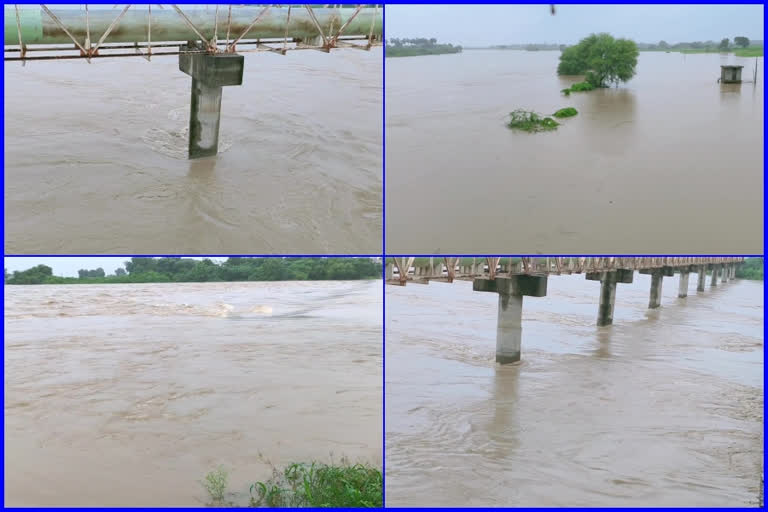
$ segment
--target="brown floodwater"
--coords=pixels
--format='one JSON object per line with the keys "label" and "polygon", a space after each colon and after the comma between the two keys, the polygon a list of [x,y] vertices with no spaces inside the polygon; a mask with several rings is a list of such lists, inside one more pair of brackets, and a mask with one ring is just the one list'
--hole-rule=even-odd
{"label": "brown floodwater", "polygon": [[618,284],[614,326],[595,327],[600,284],[575,275],[549,277],[547,297],[523,300],[522,363],[503,366],[494,363],[497,302],[496,294],[473,292],[471,282],[386,287],[386,502],[388,506],[757,506],[763,459],[763,282],[735,280],[698,294],[693,274],[687,299],[677,299],[678,277],[664,279],[661,309],[647,310],[650,276],[635,274],[634,284]]}
{"label": "brown floodwater", "polygon": [[5,287],[5,505],[10,506],[197,506],[208,502],[201,483],[206,473],[222,465],[229,471],[229,500],[245,505],[250,484],[271,477],[270,463],[279,467],[295,462],[347,460],[382,465],[382,294],[380,281],[334,282],[16,286]]}
{"label": "brown floodwater", "polygon": [[[469,50],[460,54],[386,59],[386,218],[387,252],[398,254],[566,253],[571,254],[762,254],[763,242],[763,58],[758,58],[758,84],[719,85],[720,64],[744,64],[744,80],[751,80],[756,58],[737,58],[732,55],[641,52],[635,78],[620,87],[564,96],[559,91],[579,79],[555,75],[560,52]],[[557,131],[533,134],[506,129],[509,111],[520,108],[546,114],[568,106],[577,108],[578,116],[563,120]]]}
{"label": "brown floodwater", "polygon": [[178,69],[178,57],[157,57],[150,63],[141,58],[97,59],[90,65],[83,61],[5,63],[5,254],[83,254],[380,253],[383,221],[382,118],[382,49],[368,52],[345,48],[326,54],[316,51],[294,51],[282,56],[271,53],[246,53],[243,86],[223,88],[219,155],[194,161],[186,159],[191,78]]}

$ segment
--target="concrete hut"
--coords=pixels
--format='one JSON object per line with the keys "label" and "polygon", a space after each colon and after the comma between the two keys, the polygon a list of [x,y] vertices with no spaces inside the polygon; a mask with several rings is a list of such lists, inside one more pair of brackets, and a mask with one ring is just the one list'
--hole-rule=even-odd
{"label": "concrete hut", "polygon": [[742,81],[741,75],[743,66],[739,65],[721,65],[721,77],[720,79],[721,83],[741,83]]}

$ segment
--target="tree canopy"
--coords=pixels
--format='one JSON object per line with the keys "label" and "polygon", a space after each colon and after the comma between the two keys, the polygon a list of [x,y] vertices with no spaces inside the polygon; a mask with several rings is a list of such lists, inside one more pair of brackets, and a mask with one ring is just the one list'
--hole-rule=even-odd
{"label": "tree canopy", "polygon": [[80,269],[78,278],[54,276],[51,267],[40,265],[24,271],[16,271],[10,276],[6,275],[6,284],[65,284],[88,283],[138,283],[163,282],[252,281],[315,280],[351,280],[380,278],[382,274],[382,264],[370,258],[229,258],[220,264],[208,259],[198,260],[176,257],[161,258],[135,257],[125,263],[125,269],[120,268],[116,270],[114,275],[105,276],[103,269],[88,270]]}
{"label": "tree canopy", "polygon": [[745,262],[741,265],[737,266],[735,275],[738,278],[756,280],[764,280],[764,261],[762,257],[751,257],[745,259]]}
{"label": "tree canopy", "polygon": [[750,41],[747,37],[742,36],[738,36],[734,38],[734,44],[743,48],[749,47]]}
{"label": "tree canopy", "polygon": [[719,49],[722,50],[727,50],[729,47],[729,39],[727,38],[723,38],[720,43],[719,45]]}
{"label": "tree canopy", "polygon": [[561,54],[557,71],[559,75],[585,75],[586,81],[596,87],[605,87],[630,80],[635,74],[635,69],[639,52],[636,43],[627,39],[616,39],[606,33],[593,34],[583,39],[576,45],[566,48]]}

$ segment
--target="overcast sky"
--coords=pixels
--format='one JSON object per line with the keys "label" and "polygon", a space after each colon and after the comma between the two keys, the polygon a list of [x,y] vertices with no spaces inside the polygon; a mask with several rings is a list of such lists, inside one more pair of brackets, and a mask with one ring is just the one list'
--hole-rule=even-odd
{"label": "overcast sky", "polygon": [[552,16],[548,5],[397,5],[388,4],[385,9],[385,30],[387,38],[435,37],[440,42],[473,46],[525,43],[546,43],[571,44],[594,32],[607,32],[616,37],[630,38],[638,42],[655,43],[663,39],[669,43],[714,40],[744,36],[754,40],[763,40],[763,5],[592,5],[556,4],[556,15]]}
{"label": "overcast sky", "polygon": [[[4,265],[9,273],[18,270],[24,270],[40,264],[46,265],[52,268],[54,275],[69,277],[78,277],[78,269],[95,269],[101,267],[108,274],[114,273],[115,269],[124,266],[125,261],[129,261],[130,257],[4,257]],[[210,258],[214,261],[223,261],[228,258]],[[194,257],[193,259],[203,259],[200,257]]]}

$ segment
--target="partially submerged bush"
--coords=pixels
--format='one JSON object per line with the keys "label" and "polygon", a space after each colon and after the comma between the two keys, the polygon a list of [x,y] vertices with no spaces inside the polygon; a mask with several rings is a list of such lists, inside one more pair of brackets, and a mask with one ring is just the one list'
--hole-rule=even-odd
{"label": "partially submerged bush", "polygon": [[534,112],[518,109],[510,113],[510,120],[507,126],[513,129],[518,129],[530,132],[548,131],[556,129],[560,125],[556,121],[549,117],[542,117]]}
{"label": "partially submerged bush", "polygon": [[219,468],[208,473],[205,477],[205,479],[202,484],[214,502],[222,502],[228,485],[228,472],[222,467]]}
{"label": "partially submerged bush", "polygon": [[585,81],[586,82],[579,82],[572,85],[570,89],[571,92],[577,92],[590,91],[595,89],[595,86],[590,83]]}
{"label": "partially submerged bush", "polygon": [[564,108],[560,109],[553,114],[554,117],[561,118],[571,117],[577,115],[578,113],[576,109],[571,107],[566,107],[568,108]]}
{"label": "partially submerged bush", "polygon": [[569,96],[571,92],[571,90],[567,88],[566,89],[562,89],[561,92],[562,93],[567,96]]}

